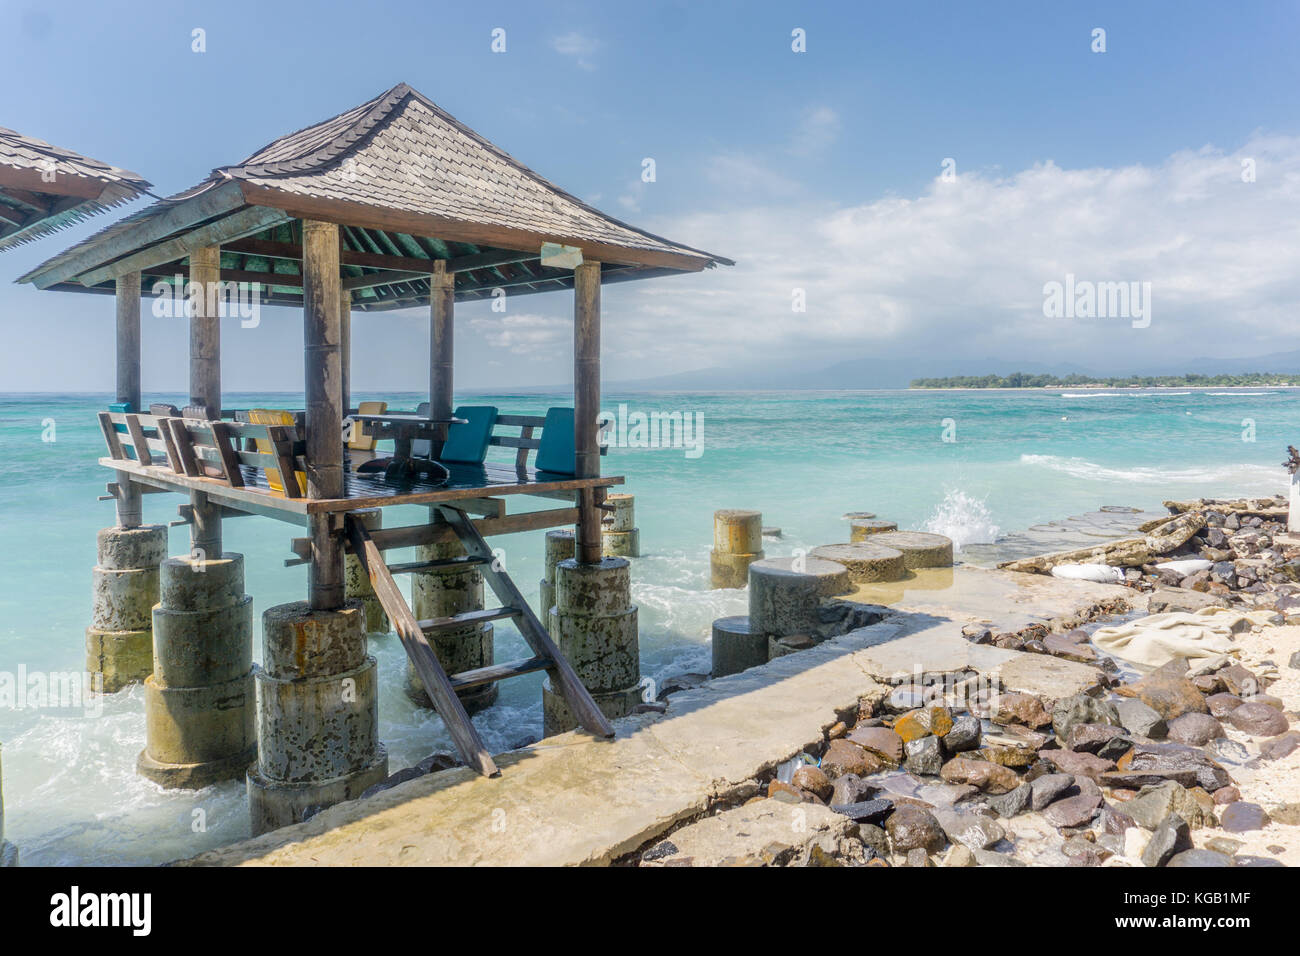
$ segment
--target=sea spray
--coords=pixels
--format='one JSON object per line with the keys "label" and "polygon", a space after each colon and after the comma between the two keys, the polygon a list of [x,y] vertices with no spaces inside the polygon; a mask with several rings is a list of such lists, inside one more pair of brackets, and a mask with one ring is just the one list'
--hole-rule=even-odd
{"label": "sea spray", "polygon": [[984,501],[972,497],[962,490],[950,489],[925,524],[924,530],[951,538],[955,551],[959,551],[966,545],[977,543],[990,543],[997,539],[999,532]]}

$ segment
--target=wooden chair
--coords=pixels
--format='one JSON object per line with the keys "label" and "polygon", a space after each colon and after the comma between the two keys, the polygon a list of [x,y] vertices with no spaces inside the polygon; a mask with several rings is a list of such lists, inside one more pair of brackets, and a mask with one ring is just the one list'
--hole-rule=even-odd
{"label": "wooden chair", "polygon": [[[295,421],[293,413],[286,409],[249,409],[249,420],[251,424],[293,426]],[[282,494],[286,493],[280,469],[266,467],[265,472],[268,484],[271,490]],[[300,493],[291,497],[305,497],[307,489],[307,477],[304,471],[295,471],[293,474]],[[268,440],[257,438],[255,442],[257,452],[271,454],[275,452],[274,445]]]}

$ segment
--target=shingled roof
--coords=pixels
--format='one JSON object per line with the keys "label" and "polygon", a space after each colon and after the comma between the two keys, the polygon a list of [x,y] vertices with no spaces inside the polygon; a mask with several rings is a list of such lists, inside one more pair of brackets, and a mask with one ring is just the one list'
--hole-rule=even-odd
{"label": "shingled roof", "polygon": [[0,251],[25,243],[132,199],[147,191],[151,184],[137,174],[21,134],[0,126]]}
{"label": "shingled roof", "polygon": [[511,286],[514,294],[572,286],[572,271],[539,265],[543,242],[580,247],[585,258],[603,262],[605,281],[702,270],[731,260],[647,232],[598,211],[537,174],[468,128],[404,83],[363,104],[266,145],[238,164],[218,168],[199,186],[148,208],[63,253],[22,278],[44,287],[109,289],[113,275],[139,268],[176,269],[190,248],[221,243],[223,270],[247,279],[261,274],[272,288],[272,300],[292,301],[301,282],[294,256],[300,242],[298,219],[318,219],[343,224],[345,284],[352,292],[354,309],[399,308],[427,298],[432,260],[446,259],[457,276],[457,299],[482,298],[498,287]]}

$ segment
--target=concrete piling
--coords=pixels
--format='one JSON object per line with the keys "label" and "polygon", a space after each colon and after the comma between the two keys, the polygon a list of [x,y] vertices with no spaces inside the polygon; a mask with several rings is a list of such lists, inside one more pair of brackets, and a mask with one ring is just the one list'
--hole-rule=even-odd
{"label": "concrete piling", "polygon": [[99,530],[97,537],[97,564],[93,570],[92,622],[85,635],[86,665],[91,687],[113,694],[131,683],[143,681],[153,670],[152,641],[152,610],[159,597],[159,566],[167,553],[168,540],[166,526],[154,525],[131,528],[112,527]]}
{"label": "concrete piling", "polygon": [[539,584],[539,600],[538,617],[544,623],[548,620],[551,608],[555,606],[555,569],[559,562],[576,556],[576,537],[573,529],[554,529],[547,532],[545,538],[544,565],[544,575]]}
{"label": "concrete piling", "polygon": [[748,616],[721,617],[713,622],[711,647],[712,655],[711,677],[717,678],[740,672],[765,663],[769,660],[768,637],[752,632]]}
{"label": "concrete piling", "polygon": [[[346,554],[344,560],[345,594],[347,598],[361,600],[365,610],[366,626],[367,633],[387,633],[391,630],[387,615],[375,594],[372,584],[361,563],[359,558],[351,554]],[[355,511],[350,514],[361,522],[371,532],[382,528],[382,509],[374,508]]]}
{"label": "concrete piling", "polygon": [[873,536],[872,543],[895,549],[902,552],[906,567],[910,569],[950,567],[953,563],[953,544],[950,538],[932,533],[907,531],[899,532],[895,531]]}
{"label": "concrete piling", "polygon": [[853,584],[850,573],[842,564],[813,557],[769,558],[752,564],[749,569],[749,621],[751,633],[772,643],[783,638],[802,636],[815,640],[820,638],[821,612],[823,599],[852,592]]}
{"label": "concrete piling", "polygon": [[4,833],[3,774],[0,768],[0,868],[11,866],[18,866],[19,856],[17,848],[11,843],[5,840]]}
{"label": "concrete piling", "polygon": [[359,599],[333,610],[312,609],[306,601],[270,607],[263,615],[263,669],[258,672],[257,763],[246,772],[253,835],[304,820],[312,811],[361,796],[362,791],[387,777],[388,759],[378,731],[377,662],[367,651],[365,608]]}
{"label": "concrete piling", "polygon": [[829,545],[814,548],[810,552],[811,557],[831,561],[844,566],[855,584],[896,581],[904,577],[906,572],[903,553],[897,549],[867,542]]}
{"label": "concrete piling", "polygon": [[[549,615],[548,631],[602,711],[610,720],[628,715],[641,701],[638,619],[638,608],[630,602],[630,564],[626,558],[608,557],[595,564],[584,564],[569,558],[556,564],[556,602]],[[551,688],[549,677],[543,687],[543,724],[546,737],[572,729],[579,725],[562,697]]]}
{"label": "concrete piling", "polygon": [[[484,608],[484,582],[479,568],[470,566],[437,569],[412,575],[412,608],[418,620],[437,619]],[[490,621],[449,630],[433,632],[430,642],[442,668],[449,675],[488,666],[494,662],[494,627]],[[498,684],[491,683],[457,692],[468,713],[473,713],[493,703],[498,695]],[[421,546],[418,550],[418,561],[429,561],[462,556],[466,553],[459,540]],[[413,664],[407,659],[407,694],[420,706],[433,707]]]}
{"label": "concrete piling", "polygon": [[612,505],[615,509],[611,518],[602,523],[602,539],[603,555],[607,557],[640,557],[640,543],[639,530],[635,524],[635,507],[633,495],[624,493],[611,494],[606,495],[606,504]]}
{"label": "concrete piling", "polygon": [[864,518],[851,521],[850,541],[854,543],[864,541],[874,535],[884,533],[898,531],[897,523],[885,520]]}
{"label": "concrete piling", "polygon": [[746,587],[749,568],[752,563],[763,560],[765,556],[762,546],[762,516],[760,511],[737,509],[723,509],[714,512],[714,547],[710,553],[711,581],[712,589]]}
{"label": "concrete piling", "polygon": [[146,746],[137,763],[138,773],[168,789],[197,789],[222,780],[241,778],[256,756],[254,668],[252,662],[252,598],[244,593],[244,562],[241,554],[227,553],[216,559],[174,557],[163,560],[159,572],[159,602],[153,610],[153,672],[145,682]]}

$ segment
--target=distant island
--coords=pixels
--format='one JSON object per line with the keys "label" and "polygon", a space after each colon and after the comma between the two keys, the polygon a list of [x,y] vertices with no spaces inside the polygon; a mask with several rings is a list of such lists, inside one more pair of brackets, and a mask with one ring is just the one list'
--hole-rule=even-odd
{"label": "distant island", "polygon": [[909,386],[913,389],[1000,389],[1053,388],[1136,388],[1290,386],[1300,383],[1300,374],[1246,373],[1210,375],[1189,373],[1185,375],[1139,376],[1100,378],[1078,374],[1059,377],[1048,374],[1033,374],[1016,372],[1008,375],[962,376],[912,379]]}

